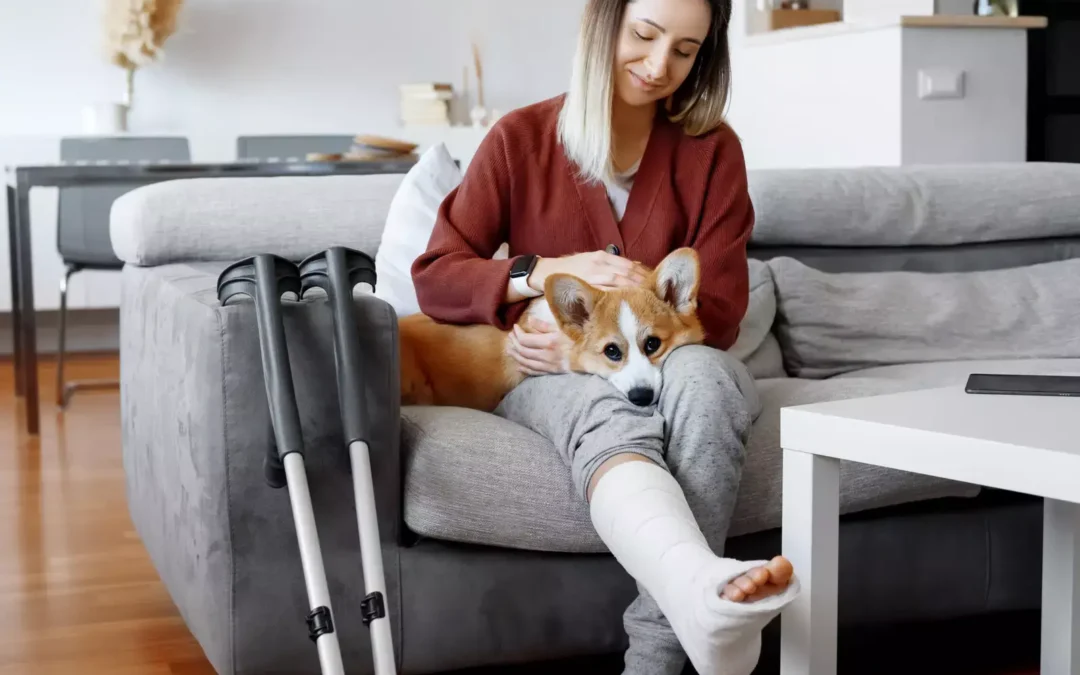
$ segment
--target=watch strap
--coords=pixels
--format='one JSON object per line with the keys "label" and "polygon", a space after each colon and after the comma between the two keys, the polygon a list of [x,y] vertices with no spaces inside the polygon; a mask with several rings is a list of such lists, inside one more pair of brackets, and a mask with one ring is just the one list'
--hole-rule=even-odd
{"label": "watch strap", "polygon": [[518,277],[511,277],[511,284],[515,291],[521,295],[528,298],[540,297],[543,293],[532,288],[528,283],[528,276],[520,276]]}

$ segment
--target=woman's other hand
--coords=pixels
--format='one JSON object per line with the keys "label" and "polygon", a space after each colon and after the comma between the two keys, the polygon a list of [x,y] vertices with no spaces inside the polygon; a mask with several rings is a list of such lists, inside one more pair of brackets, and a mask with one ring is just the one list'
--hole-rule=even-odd
{"label": "woman's other hand", "polygon": [[568,359],[571,342],[555,325],[529,318],[526,322],[528,326],[527,330],[516,323],[510,333],[507,346],[507,352],[518,364],[520,370],[528,375],[540,375],[569,372]]}
{"label": "woman's other hand", "polygon": [[640,265],[629,259],[601,251],[596,251],[557,258],[540,258],[529,278],[529,285],[537,291],[543,291],[545,282],[549,276],[559,273],[572,275],[601,290],[611,290],[621,287],[641,285],[646,281],[647,271]]}

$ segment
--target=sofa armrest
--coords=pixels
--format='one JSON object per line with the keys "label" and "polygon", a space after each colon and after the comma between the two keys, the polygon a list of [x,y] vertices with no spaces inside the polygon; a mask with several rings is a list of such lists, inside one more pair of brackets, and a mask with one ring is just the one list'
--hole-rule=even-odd
{"label": "sofa armrest", "polygon": [[123,262],[146,267],[178,262],[233,260],[257,253],[271,253],[295,260],[335,245],[348,246],[375,255],[390,204],[405,174],[373,174],[363,175],[314,177],[198,178],[169,181],[141,187],[119,197],[112,207],[110,229],[114,251]]}
{"label": "sofa armrest", "polygon": [[[313,650],[296,621],[308,612],[287,489],[273,490],[264,479],[263,461],[273,440],[253,302],[241,298],[221,307],[215,291],[217,277],[227,262],[199,262],[152,266],[127,265],[121,273],[121,408],[122,446],[129,510],[135,526],[163,582],[217,672],[309,672]],[[352,484],[338,405],[332,315],[323,296],[282,303],[282,314],[305,449],[305,461],[326,569],[341,625],[353,631],[343,645],[348,659],[359,663],[369,646],[359,613],[364,594]],[[391,615],[400,616],[398,543],[403,537],[399,391],[396,317],[390,305],[366,293],[355,296],[363,359],[363,403],[369,411],[371,463]]]}

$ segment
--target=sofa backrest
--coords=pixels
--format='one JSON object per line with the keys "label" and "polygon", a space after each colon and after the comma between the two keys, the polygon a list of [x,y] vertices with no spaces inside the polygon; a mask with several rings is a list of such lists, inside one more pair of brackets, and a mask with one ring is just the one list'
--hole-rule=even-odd
{"label": "sofa backrest", "polygon": [[1029,163],[835,169],[766,170],[750,172],[749,183],[757,220],[751,243],[751,256],[764,260],[780,256],[794,257],[812,267],[831,272],[909,271],[950,272],[994,269],[1080,257],[1080,165]]}
{"label": "sofa backrest", "polygon": [[272,253],[296,261],[334,245],[346,246],[376,255],[392,199],[403,179],[404,173],[372,175],[202,178],[175,180],[139,187],[114,201],[110,219],[110,232],[114,253],[127,264],[148,266],[197,261],[233,261],[258,253]]}
{"label": "sofa backrest", "polygon": [[[1065,261],[1080,258],[1080,165],[1020,164],[923,167],[751,171],[749,182],[758,221],[751,242],[751,301],[739,342],[733,348],[757,376],[823,376],[867,366],[908,361],[1025,355],[1080,356],[1080,347],[1067,331],[1080,337],[1080,299],[1068,291],[1080,287]],[[389,209],[403,175],[372,176],[198,179],[173,181],[136,189],[114,202],[111,235],[116,254],[129,265],[154,265],[201,260],[233,261],[259,250],[298,259],[332,245],[346,245],[376,255]]]}
{"label": "sofa backrest", "polygon": [[[1019,164],[962,166],[761,171],[749,176],[758,221],[750,247],[752,277],[771,285],[775,298],[771,335],[742,349],[769,355],[754,365],[761,374],[824,377],[878,365],[966,359],[1080,358],[1080,165]],[[743,324],[761,326],[770,303],[754,302]]]}

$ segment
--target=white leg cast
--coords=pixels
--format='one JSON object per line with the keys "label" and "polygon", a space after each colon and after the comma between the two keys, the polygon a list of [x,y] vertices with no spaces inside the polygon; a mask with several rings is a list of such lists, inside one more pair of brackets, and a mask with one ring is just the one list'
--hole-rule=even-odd
{"label": "white leg cast", "polygon": [[[350,444],[350,453],[360,540],[362,566],[366,594],[379,593],[388,602],[374,493],[373,489],[369,450],[367,443],[357,441]],[[375,675],[395,675],[396,669],[388,607],[385,616],[373,620],[369,626],[374,661]]]}
{"label": "white leg cast", "polygon": [[[302,565],[310,608],[326,607],[330,611],[331,621],[335,619],[331,603],[320,546],[303,459],[299,452],[286,455],[284,462],[288,489],[298,539]],[[316,644],[323,675],[344,675],[343,663],[336,631],[318,636]]]}
{"label": "white leg cast", "polygon": [[1077,650],[1080,625],[1080,574],[1080,505],[1046,498],[1044,502],[1044,531],[1042,580],[1041,675],[1080,675],[1080,655]]}
{"label": "white leg cast", "polygon": [[835,675],[837,666],[837,606],[838,584],[839,484],[839,460],[784,449],[783,481],[782,554],[789,559],[801,580],[802,590],[781,616],[781,675]]}

